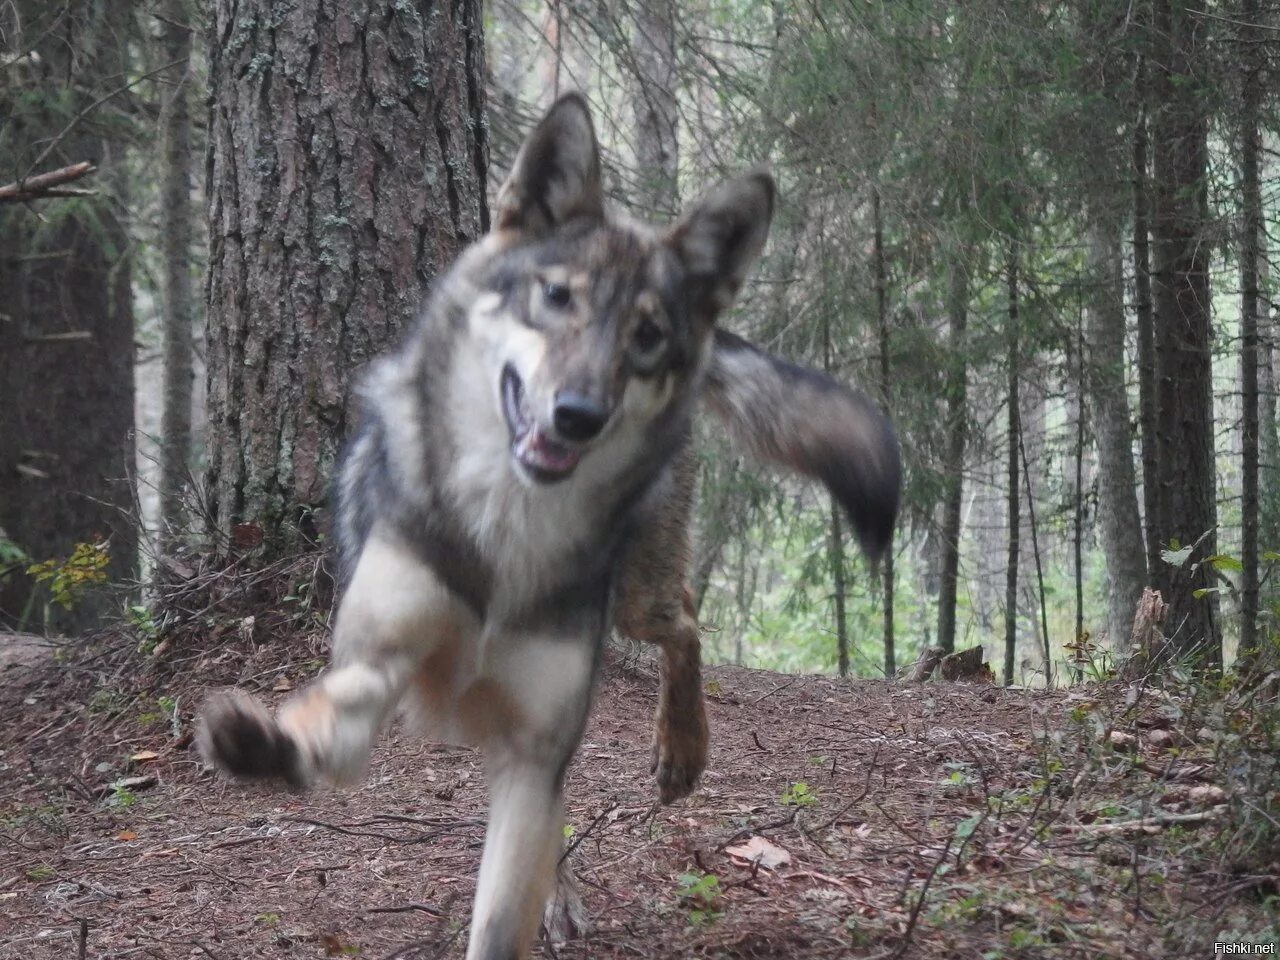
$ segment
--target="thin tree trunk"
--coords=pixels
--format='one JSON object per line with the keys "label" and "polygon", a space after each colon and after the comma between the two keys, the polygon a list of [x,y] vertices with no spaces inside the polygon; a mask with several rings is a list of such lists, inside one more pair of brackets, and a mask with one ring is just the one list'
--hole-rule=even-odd
{"label": "thin tree trunk", "polygon": [[1107,633],[1114,645],[1127,642],[1134,612],[1146,580],[1143,533],[1138,509],[1130,411],[1126,381],[1124,288],[1120,223],[1114,221],[1108,203],[1096,203],[1089,208],[1086,235],[1088,268],[1084,337],[1087,354],[1080,357],[1088,392],[1098,458],[1098,529],[1107,568],[1108,596]]}
{"label": "thin tree trunk", "polygon": [[946,491],[941,541],[942,557],[942,573],[939,593],[938,644],[947,653],[954,652],[960,540],[962,521],[964,460],[967,437],[967,387],[966,336],[968,300],[968,283],[963,262],[953,265],[948,299],[950,360],[946,390],[947,418],[947,448],[944,464]]}
{"label": "thin tree trunk", "polygon": [[837,647],[838,675],[842,677],[849,676],[849,640],[846,613],[846,576],[844,560],[844,540],[839,502],[832,496],[830,506],[830,554],[834,591],[834,615],[837,634]]}
{"label": "thin tree trunk", "polygon": [[[877,311],[877,326],[879,341],[879,368],[882,399],[888,409],[890,403],[890,350],[891,346],[887,302],[887,273],[884,254],[883,228],[880,191],[878,184],[872,187],[873,215],[873,250]],[[895,597],[895,559],[893,549],[889,548],[881,562],[882,585],[884,670],[887,677],[896,676],[895,627],[894,617]]]}
{"label": "thin tree trunk", "polygon": [[640,200],[646,209],[660,217],[674,215],[678,207],[678,157],[676,83],[675,9],[674,0],[640,0],[635,10],[633,47],[637,72],[633,102],[636,165],[640,188]]}
{"label": "thin tree trunk", "polygon": [[1209,668],[1221,665],[1221,643],[1212,595],[1195,598],[1194,590],[1214,586],[1211,569],[1200,561],[1216,552],[1216,512],[1211,349],[1207,174],[1207,108],[1205,95],[1205,22],[1203,2],[1175,3],[1156,0],[1153,35],[1159,48],[1156,99],[1161,106],[1154,119],[1154,163],[1155,311],[1158,504],[1156,531],[1161,543],[1198,546],[1182,565],[1161,564],[1158,582],[1170,610],[1171,649],[1179,654],[1195,654]]}
{"label": "thin tree trunk", "polygon": [[1019,453],[1021,458],[1024,483],[1027,494],[1029,521],[1037,579],[1046,686],[1051,688],[1053,684],[1053,676],[1051,650],[1047,618],[1047,603],[1034,500],[1032,493],[1030,473],[1023,435],[1020,431],[1018,438]]}
{"label": "thin tree trunk", "polygon": [[1006,686],[1013,683],[1017,636],[1017,595],[1021,521],[1019,499],[1019,439],[1021,434],[1019,386],[1020,364],[1020,346],[1018,272],[1019,267],[1016,249],[1011,242],[1007,263],[1008,306],[1007,349],[1007,396],[1008,410],[1007,433],[1007,522],[1008,536],[1005,605],[1005,635],[1003,679]]}
{"label": "thin tree trunk", "polygon": [[1083,539],[1084,505],[1083,472],[1085,441],[1086,395],[1085,386],[1085,354],[1083,322],[1083,303],[1081,298],[1078,302],[1076,338],[1076,440],[1074,454],[1075,467],[1074,490],[1075,498],[1073,524],[1073,563],[1075,598],[1075,623],[1073,642],[1077,650],[1074,680],[1079,683],[1082,679],[1082,672],[1079,666],[1079,648],[1084,636],[1083,563]]}
{"label": "thin tree trunk", "polygon": [[214,525],[224,535],[241,522],[261,528],[268,557],[307,543],[348,422],[353,385],[363,365],[394,340],[418,310],[423,286],[487,228],[483,45],[480,2],[369,4],[343,2],[317,8],[314,16],[279,17],[271,0],[217,0],[212,10],[209,172],[211,239],[207,291],[209,410],[209,488]]}
{"label": "thin tree trunk", "polygon": [[1153,582],[1159,572],[1160,546],[1155,526],[1158,515],[1158,483],[1156,457],[1156,373],[1154,321],[1150,268],[1150,248],[1149,244],[1150,212],[1148,146],[1148,124],[1146,112],[1146,60],[1139,58],[1136,83],[1139,107],[1133,133],[1133,245],[1139,381],[1139,410],[1142,468],[1144,536],[1148,582]]}
{"label": "thin tree trunk", "polygon": [[172,0],[165,9],[163,62],[179,64],[170,71],[167,101],[162,105],[161,122],[163,177],[161,192],[161,239],[163,262],[163,343],[164,391],[161,423],[160,478],[160,550],[171,552],[177,536],[185,526],[184,493],[191,464],[194,292],[190,263],[193,227],[193,205],[191,199],[192,159],[190,103],[191,91],[192,12],[185,0]]}
{"label": "thin tree trunk", "polygon": [[[838,675],[846,678],[849,670],[849,642],[846,618],[846,578],[844,558],[844,538],[840,513],[841,508],[838,500],[833,495],[830,499],[830,538],[829,555],[834,587],[834,607],[837,642]],[[823,367],[828,374],[832,368],[832,346],[829,313],[823,313]]]}
{"label": "thin tree trunk", "polygon": [[1257,623],[1259,604],[1259,382],[1258,317],[1260,304],[1258,267],[1262,226],[1262,201],[1259,177],[1260,135],[1259,126],[1263,77],[1263,39],[1258,22],[1260,13],[1258,0],[1244,0],[1241,12],[1244,68],[1241,142],[1242,234],[1240,243],[1241,287],[1242,510],[1240,655],[1247,666],[1256,662],[1258,644]]}

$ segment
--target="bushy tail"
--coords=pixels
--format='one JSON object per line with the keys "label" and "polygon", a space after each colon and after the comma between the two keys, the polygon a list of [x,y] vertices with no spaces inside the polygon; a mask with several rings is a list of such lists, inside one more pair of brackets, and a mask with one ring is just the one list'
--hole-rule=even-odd
{"label": "bushy tail", "polygon": [[731,436],[759,459],[784,466],[824,483],[846,510],[864,553],[874,561],[881,557],[891,541],[900,498],[901,466],[898,439],[886,415],[866,396],[840,384],[826,374],[773,357],[734,334],[717,329],[706,391],[710,406],[728,428]]}

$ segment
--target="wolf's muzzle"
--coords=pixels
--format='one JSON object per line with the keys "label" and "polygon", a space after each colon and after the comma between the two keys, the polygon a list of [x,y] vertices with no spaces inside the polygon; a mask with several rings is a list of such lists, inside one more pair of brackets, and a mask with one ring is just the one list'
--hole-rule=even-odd
{"label": "wolf's muzzle", "polygon": [[576,391],[563,391],[557,395],[553,412],[553,421],[557,433],[565,439],[574,442],[586,442],[600,433],[608,419],[609,413],[600,402]]}

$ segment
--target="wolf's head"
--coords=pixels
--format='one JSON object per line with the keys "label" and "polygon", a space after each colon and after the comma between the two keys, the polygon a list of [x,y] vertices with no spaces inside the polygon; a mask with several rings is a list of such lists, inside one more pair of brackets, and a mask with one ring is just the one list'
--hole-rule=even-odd
{"label": "wolf's head", "polygon": [[497,199],[492,234],[480,245],[489,297],[482,297],[468,318],[472,333],[488,343],[485,375],[507,427],[514,470],[527,482],[552,483],[570,476],[584,458],[613,456],[611,438],[624,434],[637,440],[688,408],[691,391],[706,364],[715,317],[732,302],[765,242],[772,212],[773,183],[765,173],[751,173],[723,184],[683,214],[669,230],[655,230],[605,214],[599,149],[586,102],[572,93],[560,99],[528,136]]}

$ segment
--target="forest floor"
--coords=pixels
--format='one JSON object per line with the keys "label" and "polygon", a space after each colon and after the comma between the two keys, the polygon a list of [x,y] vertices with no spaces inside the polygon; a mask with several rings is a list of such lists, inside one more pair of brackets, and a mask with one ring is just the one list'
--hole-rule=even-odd
{"label": "forest floor", "polygon": [[[593,924],[586,938],[562,944],[539,943],[534,955],[561,958],[1049,957],[1211,957],[1215,941],[1269,941],[1276,933],[1275,756],[1230,748],[1211,720],[1256,744],[1249,720],[1159,692],[1108,684],[1057,691],[789,676],[728,666],[705,671],[713,745],[708,771],[690,799],[658,807],[647,761],[657,673],[650,661],[612,649],[602,675],[589,729],[567,779],[569,857]],[[368,778],[355,790],[293,795],[226,781],[204,769],[191,746],[191,719],[208,685],[234,683],[275,702],[321,668],[325,639],[319,627],[283,643],[249,618],[200,645],[138,653],[138,636],[122,631],[52,647],[0,635],[0,958],[461,958],[483,831],[486,787],[478,754],[425,742],[394,728],[376,751]]]}

